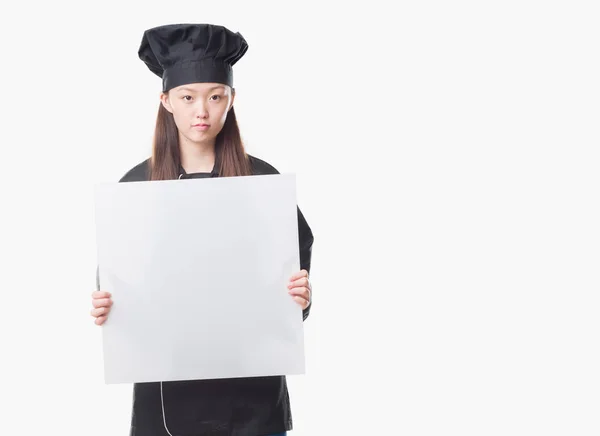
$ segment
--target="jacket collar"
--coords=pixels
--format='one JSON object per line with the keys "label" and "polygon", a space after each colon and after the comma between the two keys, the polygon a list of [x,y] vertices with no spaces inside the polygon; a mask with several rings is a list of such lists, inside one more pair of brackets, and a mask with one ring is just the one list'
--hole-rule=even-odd
{"label": "jacket collar", "polygon": [[[219,177],[220,158],[219,153],[215,153],[215,162],[212,170],[210,173],[209,177]],[[188,174],[180,163],[179,166],[179,179],[185,179],[194,178],[194,174],[200,174],[198,173],[192,173]]]}

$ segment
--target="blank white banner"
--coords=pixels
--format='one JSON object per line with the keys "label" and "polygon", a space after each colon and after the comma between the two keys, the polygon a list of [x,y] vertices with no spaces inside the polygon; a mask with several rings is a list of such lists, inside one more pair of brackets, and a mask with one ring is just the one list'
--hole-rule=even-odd
{"label": "blank white banner", "polygon": [[112,293],[113,306],[103,329],[105,383],[122,383],[303,374],[305,368],[302,310],[288,293],[287,285],[292,274],[300,270],[295,174],[99,184],[95,188],[96,230],[101,289]]}

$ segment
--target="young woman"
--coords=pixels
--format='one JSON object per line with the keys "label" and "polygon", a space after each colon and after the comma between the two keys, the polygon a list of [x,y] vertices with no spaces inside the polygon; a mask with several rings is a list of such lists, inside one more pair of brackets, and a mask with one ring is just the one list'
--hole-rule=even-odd
{"label": "young woman", "polygon": [[[122,177],[121,182],[275,174],[279,172],[268,163],[245,153],[233,108],[234,96],[232,67],[246,52],[248,45],[242,36],[221,26],[205,24],[179,24],[156,27],[145,31],[138,54],[152,72],[162,78],[163,85],[156,124],[152,156],[131,169]],[[293,428],[288,391],[285,376],[262,377],[135,384],[130,436],[169,436],[234,435],[238,436],[283,435]],[[299,304],[306,320],[311,306],[311,287],[308,279],[314,235],[298,207],[300,260],[301,270],[289,278],[288,293]],[[102,325],[109,315],[113,303],[109,289],[100,289],[92,294],[92,314],[97,325]]]}

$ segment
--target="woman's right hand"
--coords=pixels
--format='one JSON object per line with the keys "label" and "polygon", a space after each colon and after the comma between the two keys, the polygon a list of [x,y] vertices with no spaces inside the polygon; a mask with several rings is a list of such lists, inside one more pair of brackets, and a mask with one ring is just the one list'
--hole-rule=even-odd
{"label": "woman's right hand", "polygon": [[94,308],[91,311],[91,316],[95,318],[95,324],[102,325],[105,321],[110,311],[110,309],[113,303],[110,292],[98,291],[94,291],[92,294],[92,304]]}

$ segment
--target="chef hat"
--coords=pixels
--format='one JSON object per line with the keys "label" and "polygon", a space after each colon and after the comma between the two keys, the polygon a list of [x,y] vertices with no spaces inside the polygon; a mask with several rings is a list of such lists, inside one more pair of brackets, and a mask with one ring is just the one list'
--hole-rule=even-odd
{"label": "chef hat", "polygon": [[214,82],[233,86],[233,77],[232,66],[244,55],[248,48],[247,42],[239,32],[235,33],[220,25],[202,24],[172,24],[155,27],[145,31],[142,40],[138,53],[140,58],[154,74],[162,78],[163,92],[184,84],[202,82]]}

